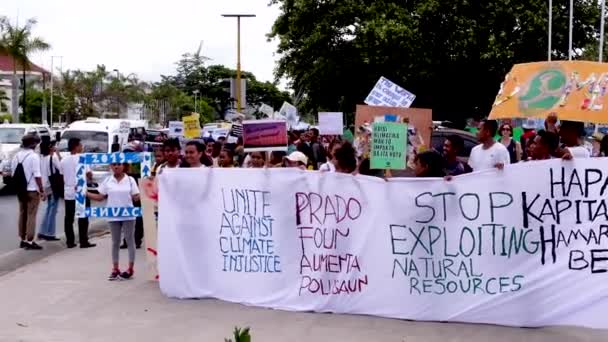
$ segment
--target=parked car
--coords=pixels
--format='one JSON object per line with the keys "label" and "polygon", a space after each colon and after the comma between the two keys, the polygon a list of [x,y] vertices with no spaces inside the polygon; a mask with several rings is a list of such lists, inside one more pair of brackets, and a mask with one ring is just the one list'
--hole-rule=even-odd
{"label": "parked car", "polygon": [[454,135],[458,135],[463,139],[464,143],[464,148],[459,155],[462,162],[467,162],[471,152],[472,148],[479,144],[477,137],[473,134],[469,132],[457,129],[441,128],[442,129],[437,129],[432,132],[431,142],[431,146],[436,150],[441,153],[443,150],[443,146],[445,141],[448,136]]}
{"label": "parked car", "polygon": [[27,134],[37,134],[40,138],[49,137],[50,140],[50,131],[48,126],[40,124],[0,124],[0,170],[2,174],[4,184],[9,185],[12,178],[11,161],[20,148],[22,137]]}

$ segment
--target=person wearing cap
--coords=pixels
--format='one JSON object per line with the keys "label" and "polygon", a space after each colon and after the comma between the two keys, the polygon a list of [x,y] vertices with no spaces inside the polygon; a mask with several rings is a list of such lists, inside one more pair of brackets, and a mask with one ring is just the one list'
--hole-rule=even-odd
{"label": "person wearing cap", "polygon": [[43,248],[34,241],[36,226],[36,218],[39,204],[41,199],[44,200],[44,190],[41,176],[40,161],[40,157],[34,150],[40,141],[38,135],[27,134],[22,139],[22,148],[11,161],[11,167],[13,178],[19,164],[22,166],[25,179],[27,183],[23,193],[18,193],[19,210],[18,229],[18,234],[21,240],[20,247],[29,250],[39,250]]}
{"label": "person wearing cap", "polygon": [[308,163],[308,157],[303,153],[299,151],[295,151],[290,154],[286,157],[285,158],[286,163],[286,167],[294,168],[298,168],[306,171],[306,167]]}

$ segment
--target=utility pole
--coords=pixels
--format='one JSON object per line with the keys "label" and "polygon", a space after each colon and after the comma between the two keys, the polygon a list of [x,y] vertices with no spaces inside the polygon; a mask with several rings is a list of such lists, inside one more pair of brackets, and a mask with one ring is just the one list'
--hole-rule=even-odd
{"label": "utility pole", "polygon": [[194,97],[194,110],[197,114],[198,112],[197,101],[198,93],[199,95],[199,90],[195,90],[193,91]]}
{"label": "utility pole", "polygon": [[54,63],[54,58],[60,58],[61,62],[61,66],[62,64],[62,60],[63,56],[51,56],[51,73],[50,78],[51,76],[50,83],[50,114],[49,127],[52,127],[53,121],[53,94],[54,74],[54,66],[53,61]]}
{"label": "utility pole", "polygon": [[570,0],[569,25],[569,43],[568,60],[571,61],[573,52],[572,50],[573,40],[573,24],[574,4],[573,6],[574,0]]}
{"label": "utility pole", "polygon": [[549,4],[548,23],[548,61],[551,61],[552,57],[552,6],[552,0],[549,0]]}
{"label": "utility pole", "polygon": [[603,60],[604,37],[605,27],[604,29],[605,23],[605,6],[606,0],[602,0],[601,5],[601,21],[599,45],[599,62],[602,62]]}
{"label": "utility pole", "polygon": [[241,112],[241,74],[240,51],[240,27],[241,17],[249,18],[257,15],[251,14],[222,14],[223,17],[233,18],[237,18],[237,72],[236,79],[237,85],[236,83],[237,103],[237,112]]}
{"label": "utility pole", "polygon": [[[118,94],[116,94],[115,99],[116,99],[116,103],[117,111],[116,113],[118,118],[120,118],[120,109],[118,97]],[[116,72],[116,79],[119,84],[120,81],[120,74],[118,69],[113,69],[114,72]]]}

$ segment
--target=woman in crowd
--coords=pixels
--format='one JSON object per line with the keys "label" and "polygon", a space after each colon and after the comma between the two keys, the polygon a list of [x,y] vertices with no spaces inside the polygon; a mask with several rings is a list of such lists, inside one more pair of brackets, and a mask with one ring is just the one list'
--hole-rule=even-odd
{"label": "woman in crowd", "polygon": [[40,151],[42,156],[40,168],[44,194],[47,200],[47,206],[39,232],[38,237],[40,239],[50,241],[55,241],[59,240],[56,236],[56,217],[59,204],[59,200],[62,196],[63,188],[63,180],[60,171],[60,163],[61,157],[57,152],[55,146],[55,142],[47,141],[43,141],[40,145]]}
{"label": "woman in crowd", "polygon": [[520,142],[515,141],[512,137],[513,137],[513,127],[509,124],[506,123],[500,126],[500,132],[501,136],[500,141],[507,149],[509,153],[510,157],[511,163],[516,163],[520,161],[522,156],[522,148]]}
{"label": "woman in crowd", "polygon": [[328,154],[328,161],[320,166],[319,171],[326,172],[335,172],[336,170],[336,163],[335,154],[338,148],[340,148],[342,144],[342,140],[334,139],[329,145],[328,151],[327,156]]}
{"label": "woman in crowd", "polygon": [[282,151],[272,151],[270,154],[269,167],[275,168],[279,168],[284,166],[283,164],[284,160],[286,157],[286,152]]}
{"label": "woman in crowd", "polygon": [[266,153],[264,152],[251,152],[249,155],[248,167],[251,168],[264,168],[266,165]]}
{"label": "woman in crowd", "polygon": [[221,152],[220,152],[218,161],[219,167],[224,168],[232,168],[235,166],[234,153],[232,150],[224,148]]}
{"label": "woman in crowd", "polygon": [[445,177],[445,166],[444,160],[440,154],[434,150],[428,150],[417,154],[414,161],[414,170],[416,177]]}
{"label": "woman in crowd", "polygon": [[202,162],[203,155],[205,151],[203,144],[197,141],[191,141],[186,144],[185,151],[185,161],[190,168],[198,168],[205,167]]}
{"label": "woman in crowd", "polygon": [[[112,240],[112,247],[111,251],[113,267],[108,280],[127,279],[132,279],[134,272],[135,250],[135,217],[107,218],[110,227]],[[106,207],[110,208],[123,207],[134,207],[134,201],[139,201],[139,189],[134,179],[125,173],[125,169],[127,165],[116,163],[110,165],[113,175],[107,178],[98,188],[98,194],[89,192],[86,194],[91,200],[100,201],[106,200]],[[121,273],[119,267],[119,250],[121,239],[121,233],[124,234],[128,249],[129,262],[127,271]]]}
{"label": "woman in crowd", "polygon": [[353,145],[345,141],[334,151],[333,157],[335,160],[335,171],[339,173],[346,173],[350,174],[356,171],[357,167],[357,159],[356,155],[357,153],[354,148]]}
{"label": "woman in crowd", "polygon": [[212,166],[215,167],[219,167],[219,155],[222,149],[222,143],[218,141],[217,141],[213,144],[213,148],[211,156],[212,162]]}
{"label": "woman in crowd", "polygon": [[604,135],[601,140],[600,143],[599,153],[599,157],[608,157],[608,135]]}
{"label": "woman in crowd", "polygon": [[294,151],[286,157],[285,158],[285,166],[291,168],[298,168],[302,170],[306,170],[307,168],[308,161],[308,157],[303,153],[299,151]]}

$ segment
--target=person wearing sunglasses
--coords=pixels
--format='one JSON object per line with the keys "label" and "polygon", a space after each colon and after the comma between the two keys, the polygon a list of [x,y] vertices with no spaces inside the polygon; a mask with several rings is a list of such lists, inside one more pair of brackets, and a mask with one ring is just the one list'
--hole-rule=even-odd
{"label": "person wearing sunglasses", "polygon": [[509,124],[506,123],[500,126],[500,141],[507,149],[512,163],[516,163],[520,161],[522,157],[522,150],[521,143],[514,140],[513,137],[513,127]]}

